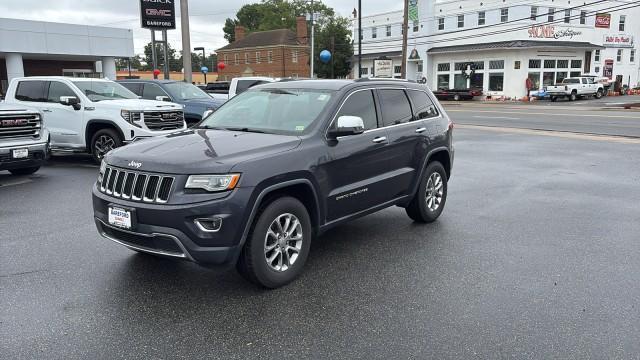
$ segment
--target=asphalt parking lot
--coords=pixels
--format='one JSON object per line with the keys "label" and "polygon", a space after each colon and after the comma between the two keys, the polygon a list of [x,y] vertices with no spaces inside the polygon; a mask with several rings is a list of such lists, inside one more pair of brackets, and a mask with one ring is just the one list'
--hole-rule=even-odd
{"label": "asphalt parking lot", "polygon": [[391,208],[336,228],[315,241],[304,274],[290,286],[268,292],[245,282],[233,271],[216,270],[140,255],[99,237],[93,225],[90,192],[98,170],[84,158],[59,158],[33,176],[19,179],[0,171],[0,357],[9,359],[312,358],[434,358],[438,359],[557,358],[638,358],[640,347],[640,142],[553,133],[502,130],[461,125],[455,132],[456,157],[445,213],[435,224],[414,225],[400,208]]}

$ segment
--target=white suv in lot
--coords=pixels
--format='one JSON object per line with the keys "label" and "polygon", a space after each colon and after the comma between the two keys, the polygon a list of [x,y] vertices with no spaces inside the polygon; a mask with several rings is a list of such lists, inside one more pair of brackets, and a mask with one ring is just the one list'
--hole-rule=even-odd
{"label": "white suv in lot", "polygon": [[12,80],[8,89],[5,100],[9,104],[13,103],[38,109],[44,114],[45,121],[44,125],[50,132],[52,151],[88,152],[92,154],[96,162],[100,162],[107,152],[124,144],[144,138],[167,134],[180,130],[186,129],[182,105],[160,101],[139,99],[136,95],[119,84],[105,79],[54,77],[26,77]]}

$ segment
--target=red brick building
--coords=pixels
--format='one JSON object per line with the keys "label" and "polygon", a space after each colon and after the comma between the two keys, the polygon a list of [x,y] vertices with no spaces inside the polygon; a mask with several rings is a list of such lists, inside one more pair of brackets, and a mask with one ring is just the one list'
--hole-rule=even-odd
{"label": "red brick building", "polygon": [[235,27],[235,41],[217,50],[218,60],[225,63],[224,69],[218,69],[218,80],[227,81],[236,77],[257,76],[280,77],[308,77],[310,72],[309,61],[309,51],[307,35],[307,25],[305,17],[298,17],[296,21],[296,32],[286,29],[256,32],[246,34],[245,28],[241,26]]}

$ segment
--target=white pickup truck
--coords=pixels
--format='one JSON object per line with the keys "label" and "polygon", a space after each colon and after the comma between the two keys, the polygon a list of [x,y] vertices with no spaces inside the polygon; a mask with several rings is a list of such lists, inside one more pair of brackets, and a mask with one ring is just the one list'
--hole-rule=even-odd
{"label": "white pickup truck", "polygon": [[[212,83],[207,85],[204,90],[212,97],[215,99],[226,101],[254,86],[277,81],[276,79],[267,77],[239,77],[231,80],[231,83]],[[228,86],[219,86],[224,84],[228,84]]]}
{"label": "white pickup truck", "polygon": [[93,155],[95,161],[99,163],[107,152],[124,144],[145,138],[169,134],[186,128],[182,105],[161,101],[139,99],[137,95],[115,82],[103,79],[54,77],[27,77],[12,79],[5,98],[5,103],[34,108],[44,114],[44,126],[49,130],[52,152],[87,152]]}
{"label": "white pickup truck", "polygon": [[549,97],[551,101],[555,101],[559,98],[567,98],[572,101],[574,101],[580,97],[593,96],[599,99],[604,95],[604,88],[602,84],[596,83],[592,77],[569,77],[571,78],[566,78],[559,84],[552,86],[548,86],[544,89]]}

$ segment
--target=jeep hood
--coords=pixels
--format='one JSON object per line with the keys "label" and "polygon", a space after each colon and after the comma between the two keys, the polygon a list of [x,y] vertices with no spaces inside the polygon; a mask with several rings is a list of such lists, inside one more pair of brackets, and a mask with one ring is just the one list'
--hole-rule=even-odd
{"label": "jeep hood", "polygon": [[[198,129],[192,129],[163,136],[159,136],[139,141],[111,151],[106,157],[107,163],[114,166],[152,172],[175,174],[186,174],[227,173],[238,163],[291,150],[299,145],[300,139],[295,136],[216,130]],[[128,166],[131,162],[142,164],[139,168]]]}

